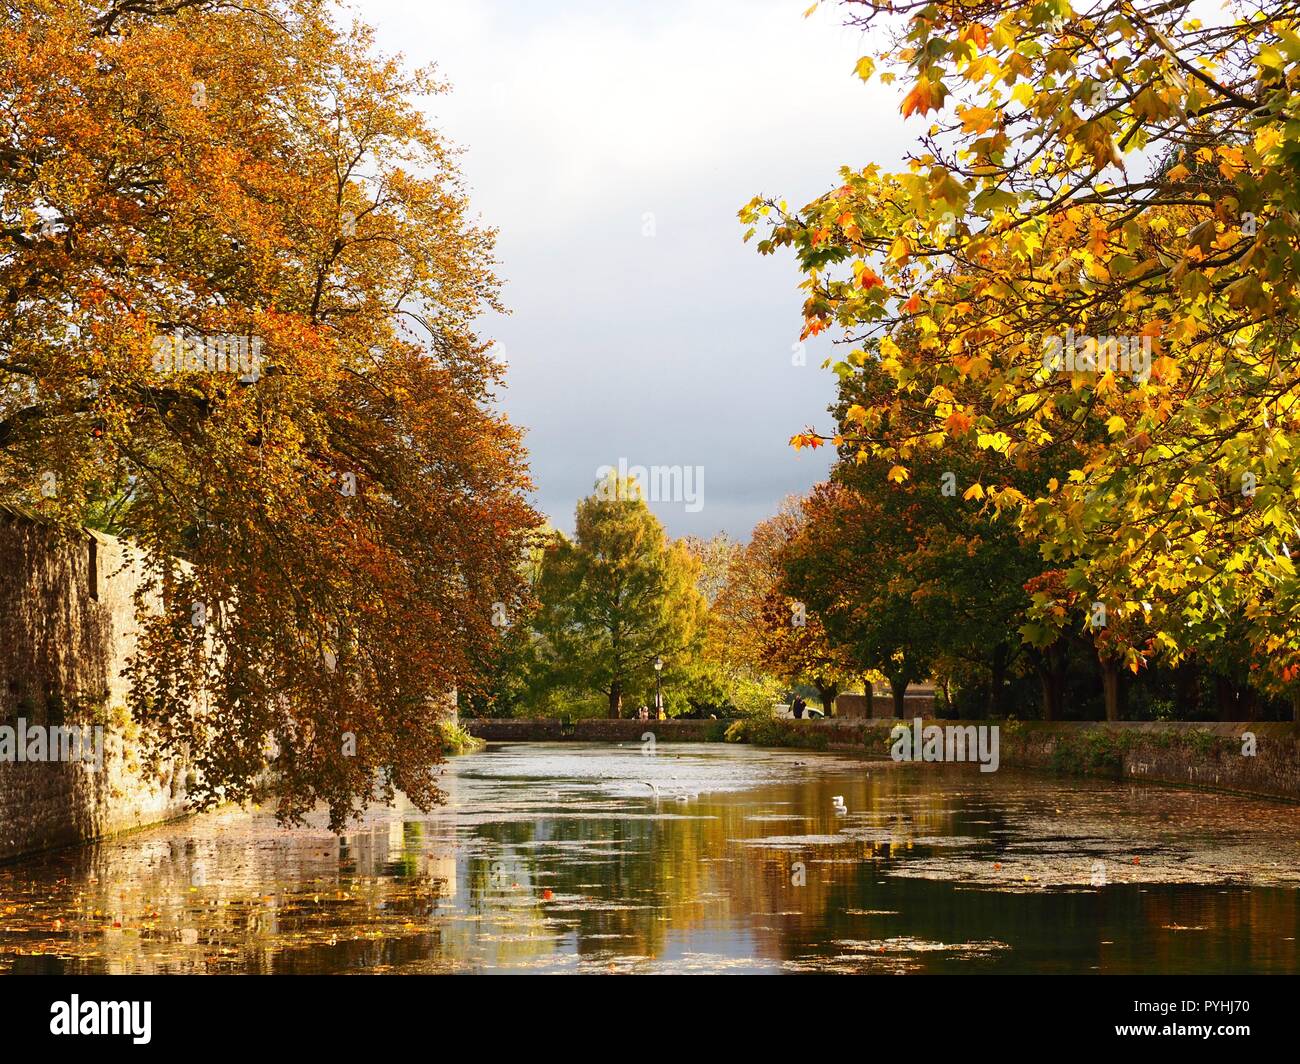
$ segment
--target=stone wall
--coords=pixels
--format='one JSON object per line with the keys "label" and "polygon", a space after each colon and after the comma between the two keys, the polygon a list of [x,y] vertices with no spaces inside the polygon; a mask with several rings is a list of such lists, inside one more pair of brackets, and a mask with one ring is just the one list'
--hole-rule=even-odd
{"label": "stone wall", "polygon": [[1003,763],[1073,773],[1140,780],[1300,801],[1300,724],[1291,722],[1022,722],[1004,726],[1001,735]]}
{"label": "stone wall", "polygon": [[84,725],[104,728],[104,764],[97,772],[88,764],[60,762],[26,763],[0,761],[0,860],[128,830],[180,816],[185,812],[184,766],[169,764],[150,772],[141,763],[133,741],[135,731],[126,711],[127,684],[121,673],[135,645],[137,633],[133,597],[141,577],[140,558],[126,543],[88,530],[71,536],[15,512],[0,509],[0,724],[14,726],[20,717],[29,725]]}
{"label": "stone wall", "polygon": [[720,741],[729,722],[717,720],[689,720],[643,721],[632,719],[589,718],[568,722],[552,719],[461,718],[460,724],[472,735],[489,742],[512,741],[540,742],[565,740],[603,742],[638,742],[646,732],[654,734],[657,741],[674,741],[693,742]]}
{"label": "stone wall", "polygon": [[[998,725],[1000,767],[1119,779],[1130,779],[1300,801],[1300,724],[1289,722],[1124,722],[956,721],[928,720],[925,725]],[[899,721],[813,722],[808,726],[829,731],[831,750],[864,750],[872,756],[889,756],[892,729]],[[1247,733],[1253,738],[1250,757],[1243,753]]]}

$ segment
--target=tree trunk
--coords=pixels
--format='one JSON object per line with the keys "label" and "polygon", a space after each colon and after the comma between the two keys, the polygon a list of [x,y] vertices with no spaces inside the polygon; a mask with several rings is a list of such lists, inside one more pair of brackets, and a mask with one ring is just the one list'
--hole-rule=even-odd
{"label": "tree trunk", "polygon": [[815,682],[821,704],[827,720],[833,716],[834,699],[838,693],[838,685]]}
{"label": "tree trunk", "polygon": [[1045,721],[1057,721],[1060,716],[1060,708],[1057,696],[1057,692],[1050,671],[1045,668],[1036,668],[1041,688],[1043,717]]}
{"label": "tree trunk", "polygon": [[615,681],[612,685],[609,692],[609,718],[614,719],[621,719],[622,691],[621,682]]}
{"label": "tree trunk", "polygon": [[1199,666],[1193,660],[1184,660],[1176,667],[1174,675],[1175,687],[1175,702],[1179,719],[1187,720],[1194,719],[1199,715]]}
{"label": "tree trunk", "polygon": [[999,643],[994,649],[990,667],[991,675],[990,686],[986,703],[984,718],[1003,716],[1003,707],[1004,691],[1009,664],[1009,649],[1006,643]]}
{"label": "tree trunk", "polygon": [[1239,689],[1239,704],[1244,708],[1244,719],[1248,722],[1254,722],[1258,720],[1258,698],[1256,690],[1252,686],[1246,685]]}
{"label": "tree trunk", "polygon": [[1066,659],[1066,651],[1063,641],[1058,641],[1043,651],[1034,651],[1030,657],[1033,668],[1041,683],[1043,721],[1055,721],[1063,718],[1063,694]]}
{"label": "tree trunk", "polygon": [[1291,720],[1300,722],[1300,687],[1293,688],[1290,694],[1291,716]]}
{"label": "tree trunk", "polygon": [[1233,721],[1237,718],[1236,707],[1236,694],[1234,686],[1227,677],[1217,674],[1213,677],[1215,681],[1215,693],[1218,712],[1216,717],[1220,721]]}
{"label": "tree trunk", "polygon": [[875,709],[875,689],[872,680],[865,675],[862,680],[864,694],[866,702],[866,716],[873,719],[876,716]]}
{"label": "tree trunk", "polygon": [[1109,659],[1100,661],[1105,705],[1105,720],[1110,721],[1117,721],[1121,719],[1122,708],[1122,679],[1119,663]]}
{"label": "tree trunk", "polygon": [[905,696],[909,680],[904,676],[902,677],[890,677],[890,684],[893,698],[894,718],[903,720],[906,710]]}

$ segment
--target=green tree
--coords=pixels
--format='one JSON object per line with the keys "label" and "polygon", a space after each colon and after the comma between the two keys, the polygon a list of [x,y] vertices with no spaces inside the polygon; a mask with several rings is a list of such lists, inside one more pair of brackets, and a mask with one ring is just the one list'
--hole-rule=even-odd
{"label": "green tree", "polygon": [[547,715],[548,711],[558,710],[555,700],[559,693],[548,684],[540,660],[540,641],[533,625],[538,607],[538,595],[546,549],[558,533],[547,524],[541,524],[527,537],[519,564],[519,572],[526,590],[513,614],[506,603],[494,603],[493,625],[498,635],[479,665],[479,672],[488,679],[481,687],[467,692],[461,703],[461,715],[477,717],[507,717]]}
{"label": "green tree", "polygon": [[653,691],[655,657],[664,659],[666,682],[687,674],[703,639],[708,604],[697,589],[698,563],[684,544],[671,544],[646,504],[636,482],[609,477],[597,484],[596,493],[578,503],[574,540],[558,534],[546,550],[538,590],[540,605],[533,625],[539,637],[539,655],[548,683],[575,691],[604,693],[611,718],[621,717],[624,696],[638,692]]}

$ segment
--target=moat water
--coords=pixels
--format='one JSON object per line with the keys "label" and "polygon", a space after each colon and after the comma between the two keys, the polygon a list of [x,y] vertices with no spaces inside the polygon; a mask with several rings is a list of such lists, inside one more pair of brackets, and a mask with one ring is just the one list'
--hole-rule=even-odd
{"label": "moat water", "polygon": [[322,815],[303,828],[283,829],[268,810],[223,810],[94,845],[0,866],[0,973],[204,972],[1097,972],[1276,973],[1300,971],[1300,806],[1147,785],[980,772],[973,766],[906,765],[827,754],[710,744],[660,744],[652,757],[633,744],[501,744],[447,763],[442,778],[448,802],[427,814],[406,806],[374,809],[340,838],[327,831]]}

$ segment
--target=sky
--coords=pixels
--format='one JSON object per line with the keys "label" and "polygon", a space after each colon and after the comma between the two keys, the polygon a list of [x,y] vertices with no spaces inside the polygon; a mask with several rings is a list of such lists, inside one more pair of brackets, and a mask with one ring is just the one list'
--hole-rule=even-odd
{"label": "sky", "polygon": [[558,528],[572,530],[574,506],[607,467],[662,469],[651,485],[650,505],[672,536],[726,533],[741,540],[790,493],[802,493],[827,474],[831,449],[794,452],[788,438],[809,423],[828,429],[835,376],[820,365],[832,348],[822,337],[808,345],[804,365],[795,365],[802,301],[792,255],[760,256],[744,236],[735,212],[756,193],[801,205],[834,185],[841,164],[898,166],[908,141],[892,90],[854,77],[853,64],[868,49],[861,33],[843,26],[837,4],[803,18],[809,0],[530,0],[352,0],[351,11],[377,28],[381,50],[402,53],[412,66],[434,62],[453,91],[427,102],[436,128],[464,149],[461,164],[475,212],[499,231],[497,254],[509,316],[487,316],[480,331],[500,344],[508,367],[502,407],[525,430],[538,506]]}

